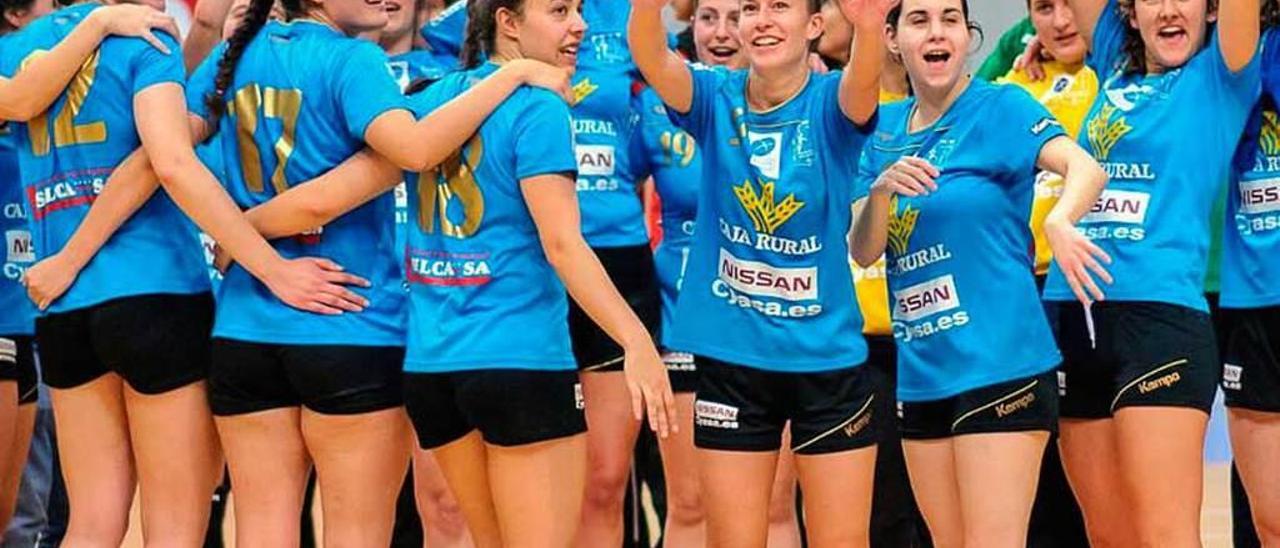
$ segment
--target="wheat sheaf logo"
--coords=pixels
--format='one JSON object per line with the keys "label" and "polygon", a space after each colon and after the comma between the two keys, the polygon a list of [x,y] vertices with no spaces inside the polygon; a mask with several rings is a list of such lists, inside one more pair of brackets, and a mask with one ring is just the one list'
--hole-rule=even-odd
{"label": "wheat sheaf logo", "polygon": [[1112,104],[1105,104],[1097,116],[1088,123],[1087,134],[1089,142],[1096,153],[1099,160],[1107,160],[1112,149],[1117,142],[1133,129],[1127,122],[1123,115],[1116,116],[1118,111]]}
{"label": "wheat sheaf logo", "polygon": [[901,256],[907,253],[910,238],[919,216],[919,210],[913,208],[909,205],[900,208],[899,198],[895,195],[890,201],[890,216],[888,224],[888,246],[895,256]]}
{"label": "wheat sheaf logo", "polygon": [[1280,156],[1280,119],[1275,111],[1269,110],[1263,111],[1263,118],[1258,141],[1260,150],[1268,157]]}
{"label": "wheat sheaf logo", "polygon": [[783,200],[775,202],[774,198],[775,190],[775,182],[761,182],[759,194],[756,190],[756,186],[748,180],[741,185],[733,187],[734,193],[742,206],[752,221],[756,232],[772,235],[780,227],[804,207],[805,203],[797,200],[793,194],[788,194]]}
{"label": "wheat sheaf logo", "polygon": [[599,86],[592,83],[590,78],[585,78],[573,86],[572,88],[574,99],[573,104],[576,105],[580,103],[597,90],[599,89]]}

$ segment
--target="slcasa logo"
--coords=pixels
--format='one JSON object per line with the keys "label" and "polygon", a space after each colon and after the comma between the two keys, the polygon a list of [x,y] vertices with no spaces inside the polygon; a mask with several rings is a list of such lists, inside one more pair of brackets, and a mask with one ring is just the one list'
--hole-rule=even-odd
{"label": "slcasa logo", "polygon": [[1262,114],[1262,123],[1259,136],[1259,151],[1266,156],[1271,157],[1280,156],[1280,122],[1275,111],[1271,110],[1265,110]]}
{"label": "slcasa logo", "polygon": [[573,97],[573,105],[577,105],[599,89],[599,86],[593,83],[589,77],[578,82],[572,87]]}
{"label": "slcasa logo", "polygon": [[1102,107],[1097,117],[1089,121],[1087,128],[1087,137],[1099,160],[1106,161],[1112,149],[1121,139],[1133,129],[1127,122],[1125,116],[1119,115],[1116,107],[1109,103]]}
{"label": "slcasa logo", "polygon": [[740,185],[733,187],[734,194],[752,222],[756,232],[771,235],[805,206],[805,202],[796,199],[794,193],[788,195],[780,201],[774,200],[776,183],[771,181],[759,183],[759,192],[749,179]]}
{"label": "slcasa logo", "polygon": [[909,241],[917,222],[919,215],[919,210],[913,208],[909,205],[900,208],[899,198],[895,195],[890,201],[890,216],[888,224],[888,245],[894,255],[899,256],[906,255],[909,245]]}

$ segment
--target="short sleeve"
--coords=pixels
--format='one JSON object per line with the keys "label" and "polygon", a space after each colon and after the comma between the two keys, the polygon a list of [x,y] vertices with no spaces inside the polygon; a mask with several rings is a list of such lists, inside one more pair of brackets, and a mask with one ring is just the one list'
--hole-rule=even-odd
{"label": "short sleeve", "polygon": [[874,128],[879,114],[878,110],[867,123],[860,126],[847,117],[840,106],[840,85],[843,73],[837,71],[822,75],[813,74],[819,89],[817,108],[821,114],[822,126],[821,131],[826,143],[839,147],[829,151],[846,173],[855,173],[858,154],[849,151],[846,147],[855,147],[863,143],[870,131]]}
{"label": "short sleeve", "polygon": [[1116,64],[1124,53],[1123,47],[1127,30],[1127,22],[1119,10],[1117,0],[1107,0],[1107,4],[1099,16],[1094,29],[1090,50],[1086,62],[1100,77],[1104,79],[1112,74],[1116,68]]}
{"label": "short sleeve", "polygon": [[999,88],[997,97],[998,103],[987,106],[992,112],[998,112],[1002,123],[986,125],[992,130],[990,136],[983,140],[990,150],[1001,150],[1002,154],[994,155],[1004,164],[1000,167],[1007,172],[1012,183],[1032,182],[1041,149],[1050,141],[1066,134],[1061,124],[1046,108],[1020,87],[1006,86]]}
{"label": "short sleeve", "polygon": [[711,131],[713,127],[716,95],[720,87],[730,77],[730,71],[720,67],[710,67],[699,64],[691,64],[692,96],[691,106],[688,113],[680,113],[672,109],[668,109],[672,116],[673,121],[700,141],[706,140],[706,132]]}
{"label": "short sleeve", "polygon": [[[1227,65],[1221,49],[1221,42],[1216,27],[1211,27],[1207,30],[1210,34],[1208,46],[1191,62],[1207,64],[1210,68],[1212,81],[1223,86],[1224,98],[1234,101],[1235,110],[1242,114],[1251,110],[1259,95],[1262,83],[1261,55],[1255,52],[1249,63],[1238,71],[1233,72]],[[1269,31],[1262,37],[1280,46],[1280,41],[1270,38],[1276,33]],[[1261,48],[1264,42],[1261,37],[1259,41]]]}
{"label": "short sleeve", "polygon": [[188,111],[202,118],[208,119],[210,114],[205,100],[206,96],[214,91],[214,83],[218,65],[226,49],[225,42],[216,47],[197,67],[188,79],[186,95]]}
{"label": "short sleeve", "polygon": [[442,55],[446,55],[455,58],[460,54],[468,19],[466,5],[468,0],[457,0],[435,18],[422,27],[420,33],[432,51]]}
{"label": "short sleeve", "polygon": [[574,139],[569,107],[564,101],[550,92],[540,89],[525,89],[522,97],[526,102],[515,120],[512,142],[520,144],[514,148],[516,179],[521,180],[540,175],[577,172],[577,162],[574,152]]}
{"label": "short sleeve", "polygon": [[139,49],[133,56],[133,71],[132,94],[136,94],[154,85],[164,83],[175,83],[185,86],[186,74],[183,62],[181,46],[171,35],[157,31],[156,36],[171,50],[167,55],[140,38],[113,38],[111,39],[127,40],[132,48]]}
{"label": "short sleeve", "polygon": [[363,139],[370,123],[379,116],[388,111],[405,107],[404,98],[388,68],[386,55],[374,43],[362,41],[350,41],[350,48],[342,55],[335,56],[332,67],[336,72],[336,96],[346,127],[352,136]]}
{"label": "short sleeve", "polygon": [[879,175],[881,170],[877,165],[878,160],[876,151],[872,146],[868,145],[863,147],[862,151],[858,154],[857,161],[856,175],[853,187],[853,200],[855,201],[868,194],[872,186]]}

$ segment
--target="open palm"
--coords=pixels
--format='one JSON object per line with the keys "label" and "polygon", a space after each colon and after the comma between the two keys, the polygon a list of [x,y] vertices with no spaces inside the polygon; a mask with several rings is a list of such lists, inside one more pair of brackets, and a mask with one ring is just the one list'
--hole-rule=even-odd
{"label": "open palm", "polygon": [[855,24],[869,17],[877,24],[883,24],[890,10],[899,4],[900,0],[840,0],[839,6],[843,15],[850,23]]}

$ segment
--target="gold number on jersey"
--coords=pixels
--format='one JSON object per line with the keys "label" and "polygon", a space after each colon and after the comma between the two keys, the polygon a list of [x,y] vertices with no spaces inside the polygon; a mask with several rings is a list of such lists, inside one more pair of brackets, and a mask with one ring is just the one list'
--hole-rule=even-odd
{"label": "gold number on jersey", "polygon": [[[484,215],[484,197],[476,181],[475,170],[479,165],[483,156],[483,141],[477,133],[461,150],[456,152],[437,167],[421,173],[418,182],[419,205],[418,226],[425,233],[435,233],[437,218],[443,235],[461,239],[474,235],[478,230]],[[448,205],[455,197],[462,207],[463,219],[460,224],[452,221],[448,214]]]}
{"label": "gold number on jersey", "polygon": [[288,187],[285,177],[285,168],[294,148],[297,119],[301,111],[302,91],[297,89],[281,89],[250,84],[239,90],[228,104],[228,110],[235,113],[237,121],[237,144],[240,155],[242,172],[248,191],[260,193],[265,190],[261,166],[261,157],[254,138],[261,113],[263,118],[280,120],[284,129],[273,145],[277,163],[271,178],[271,184],[277,193],[283,193]]}
{"label": "gold number on jersey", "polygon": [[693,161],[696,150],[693,138],[684,131],[664,131],[660,137],[660,144],[663,150],[667,165],[686,167]]}
{"label": "gold number on jersey", "polygon": [[[100,50],[95,50],[91,56],[84,62],[65,90],[66,102],[53,121],[52,145],[59,148],[72,145],[101,143],[107,141],[107,128],[105,122],[97,121],[76,125],[75,120],[81,110],[94,82],[100,59]],[[48,155],[51,149],[48,115],[47,111],[29,121],[27,125],[34,155],[43,156]],[[29,63],[47,52],[38,49],[22,61],[21,67],[25,68]]]}

